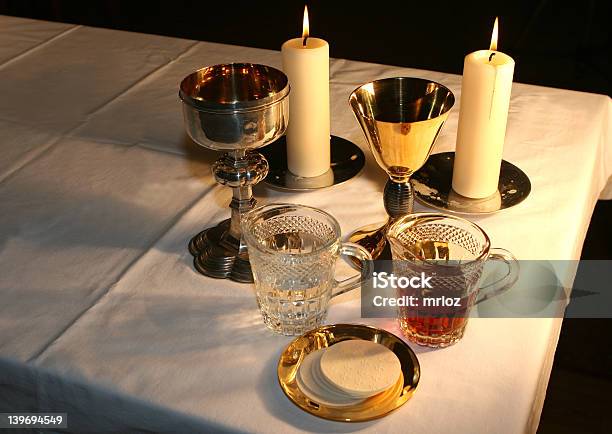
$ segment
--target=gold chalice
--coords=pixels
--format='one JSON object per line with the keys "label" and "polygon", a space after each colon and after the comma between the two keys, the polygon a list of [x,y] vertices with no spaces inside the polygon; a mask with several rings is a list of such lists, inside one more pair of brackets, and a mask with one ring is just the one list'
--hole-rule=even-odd
{"label": "gold chalice", "polygon": [[374,81],[360,86],[350,95],[349,102],[357,119],[361,126],[378,165],[388,173],[389,179],[384,190],[384,205],[389,217],[386,223],[366,226],[358,230],[350,236],[349,241],[362,245],[369,251],[374,259],[378,258],[386,245],[386,231],[391,223],[402,216],[412,213],[414,198],[410,178],[427,160],[437,137],[455,101],[453,93],[446,87],[438,83],[423,79],[407,77],[397,77]]}

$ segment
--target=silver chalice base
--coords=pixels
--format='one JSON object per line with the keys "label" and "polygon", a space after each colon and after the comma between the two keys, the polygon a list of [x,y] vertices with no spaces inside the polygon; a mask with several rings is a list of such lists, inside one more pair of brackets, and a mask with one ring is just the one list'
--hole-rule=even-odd
{"label": "silver chalice base", "polygon": [[452,178],[455,152],[445,152],[431,155],[425,165],[412,176],[411,180],[415,194],[416,200],[424,205],[444,211],[449,211],[454,213],[475,215],[493,213],[517,205],[527,198],[531,190],[531,184],[527,175],[518,167],[502,159],[498,191],[490,197],[481,199],[474,199],[461,196],[452,189]]}
{"label": "silver chalice base", "polygon": [[345,139],[335,136],[331,136],[331,168],[327,173],[316,177],[300,177],[293,174],[287,168],[287,150],[286,137],[283,137],[261,151],[269,163],[268,176],[264,179],[265,183],[276,189],[290,191],[307,191],[324,189],[347,182],[357,176],[365,166],[365,156],[362,150],[355,144]]}
{"label": "silver chalice base", "polygon": [[248,257],[241,257],[233,247],[224,247],[223,242],[224,234],[228,233],[231,221],[231,219],[226,219],[216,226],[202,231],[192,238],[189,244],[189,251],[194,257],[194,266],[197,271],[210,277],[219,278],[228,278],[236,282],[249,283],[253,281],[252,273]]}

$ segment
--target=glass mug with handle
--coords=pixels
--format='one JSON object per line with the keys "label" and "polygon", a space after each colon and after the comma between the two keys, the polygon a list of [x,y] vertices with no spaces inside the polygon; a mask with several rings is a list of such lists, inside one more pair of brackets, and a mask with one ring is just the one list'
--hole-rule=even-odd
{"label": "glass mug with handle", "polygon": [[[391,246],[394,274],[398,277],[430,277],[426,286],[421,288],[398,289],[400,296],[414,296],[417,301],[414,306],[399,307],[398,316],[400,328],[405,336],[418,344],[433,347],[444,347],[455,343],[463,337],[471,309],[474,305],[503,292],[510,288],[518,280],[519,264],[512,254],[504,249],[492,248],[487,234],[476,224],[458,217],[435,213],[416,213],[400,218],[390,226],[387,236]],[[481,286],[480,282],[484,266],[487,261],[502,261],[507,267],[505,275],[493,283]]]}
{"label": "glass mug with handle", "polygon": [[364,262],[366,269],[372,256],[360,245],[340,242],[341,233],[339,223],[329,214],[316,208],[294,204],[268,204],[248,212],[242,222],[242,232],[247,244],[255,283],[257,302],[266,326],[275,332],[287,335],[299,335],[320,325],[326,317],[329,302],[331,298],[357,288],[361,282],[361,273],[339,282],[334,278],[335,264],[340,255],[350,255]]}

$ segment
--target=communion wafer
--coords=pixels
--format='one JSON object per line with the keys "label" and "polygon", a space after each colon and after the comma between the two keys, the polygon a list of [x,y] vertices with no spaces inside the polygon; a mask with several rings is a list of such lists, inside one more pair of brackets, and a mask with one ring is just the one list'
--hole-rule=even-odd
{"label": "communion wafer", "polygon": [[296,379],[298,386],[303,393],[311,399],[321,404],[326,405],[331,407],[336,406],[350,406],[361,402],[364,400],[359,398],[354,398],[338,390],[334,390],[324,386],[315,380],[313,373],[315,367],[318,366],[320,358],[324,350],[318,350],[306,355],[301,364]]}
{"label": "communion wafer", "polygon": [[304,384],[312,390],[331,399],[342,401],[350,400],[352,402],[361,400],[355,398],[332,385],[322,378],[319,368],[320,359],[325,350],[326,349],[322,349],[309,353],[303,360],[298,373],[298,376],[302,382]]}
{"label": "communion wafer", "polygon": [[320,361],[320,370],[327,381],[339,389],[355,397],[368,397],[386,390],[395,384],[401,374],[401,364],[396,355],[389,348],[374,342],[362,340],[347,340],[335,344],[327,349],[322,355]]}
{"label": "communion wafer", "polygon": [[339,394],[342,396],[352,398],[364,400],[372,395],[368,393],[362,394],[350,394],[345,391],[340,389],[328,381],[322,373],[320,367],[320,358],[323,354],[322,352],[318,359],[313,361],[311,370],[314,381],[322,388],[332,393]]}

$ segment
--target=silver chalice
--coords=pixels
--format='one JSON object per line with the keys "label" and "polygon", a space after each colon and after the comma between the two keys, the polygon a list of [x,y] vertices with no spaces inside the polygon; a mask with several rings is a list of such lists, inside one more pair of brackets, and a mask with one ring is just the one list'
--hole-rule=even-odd
{"label": "silver chalice", "polygon": [[245,63],[234,63],[209,66],[196,71],[184,78],[180,85],[179,97],[182,101],[185,129],[194,142],[204,147],[225,152],[211,167],[216,181],[233,189],[233,195],[230,205],[232,217],[199,233],[189,242],[189,249],[194,258],[194,266],[200,273],[217,278],[227,278],[239,282],[253,282],[246,244],[241,234],[240,224],[242,215],[253,208],[256,202],[252,194],[252,186],[261,181],[268,174],[268,163],[261,154],[252,150],[273,142],[285,132],[288,121],[288,97],[290,89],[286,75],[277,69],[265,65]]}

